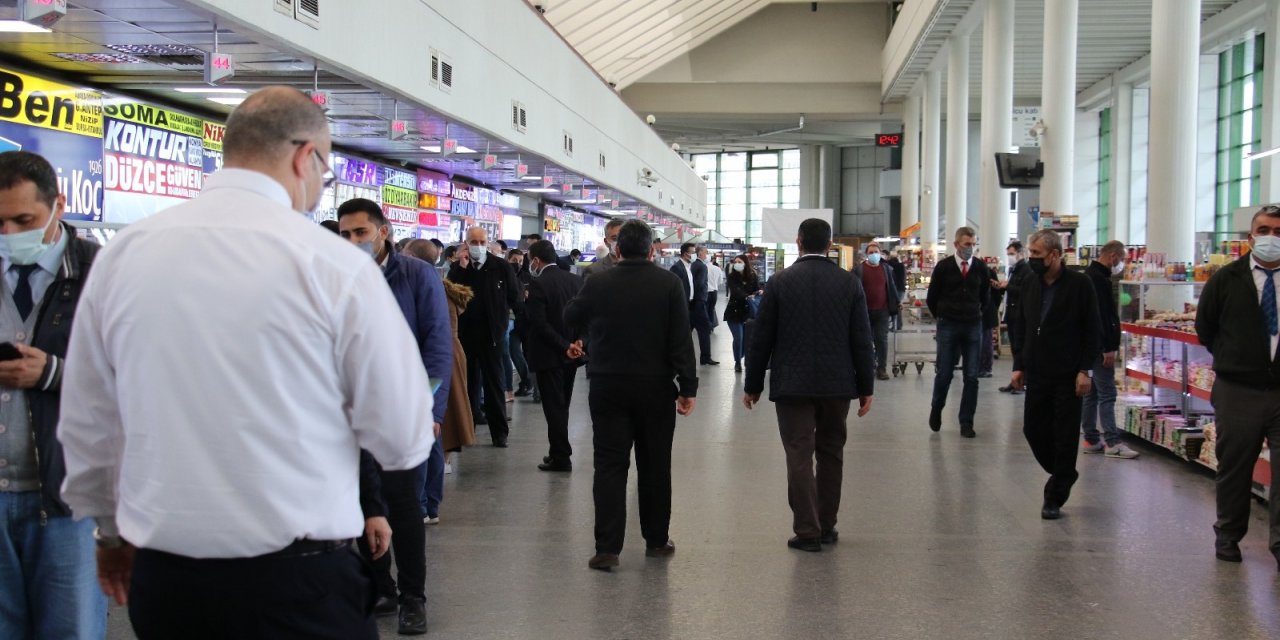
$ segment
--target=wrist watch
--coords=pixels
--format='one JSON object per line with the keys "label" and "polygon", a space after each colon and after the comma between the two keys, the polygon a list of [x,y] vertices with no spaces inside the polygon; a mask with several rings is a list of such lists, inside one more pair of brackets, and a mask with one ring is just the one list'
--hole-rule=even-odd
{"label": "wrist watch", "polygon": [[97,547],[101,549],[111,550],[120,548],[124,546],[124,539],[118,535],[111,536],[103,535],[100,528],[95,528],[93,536]]}

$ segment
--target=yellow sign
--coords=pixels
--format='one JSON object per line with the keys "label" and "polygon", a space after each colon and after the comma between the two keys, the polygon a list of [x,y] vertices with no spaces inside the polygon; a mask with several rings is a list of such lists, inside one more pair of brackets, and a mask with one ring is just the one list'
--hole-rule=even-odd
{"label": "yellow sign", "polygon": [[0,69],[0,121],[7,121],[30,126],[101,138],[103,133],[103,109],[101,93],[60,84],[36,77]]}
{"label": "yellow sign", "polygon": [[204,137],[204,148],[206,152],[211,151],[222,151],[223,147],[223,140],[225,133],[225,126],[220,124],[204,121],[203,125]]}
{"label": "yellow sign", "polygon": [[904,229],[900,232],[900,237],[904,239],[914,235],[920,231],[922,227],[922,223],[916,223]]}
{"label": "yellow sign", "polygon": [[151,105],[128,101],[116,102],[123,99],[117,98],[106,102],[103,108],[104,115],[112,118],[188,135],[200,137],[204,136],[204,122],[201,118],[180,112],[172,111]]}

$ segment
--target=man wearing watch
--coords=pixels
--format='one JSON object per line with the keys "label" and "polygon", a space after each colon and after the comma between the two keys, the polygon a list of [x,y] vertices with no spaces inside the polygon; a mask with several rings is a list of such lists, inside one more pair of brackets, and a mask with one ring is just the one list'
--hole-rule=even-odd
{"label": "man wearing watch", "polygon": [[1049,521],[1062,517],[1061,507],[1066,503],[1079,474],[1076,469],[1077,445],[1083,398],[1092,387],[1091,371],[1101,349],[1101,324],[1096,293],[1088,277],[1064,267],[1061,237],[1052,230],[1041,230],[1032,235],[1028,243],[1032,273],[1022,279],[1016,313],[1009,317],[1011,346],[1014,357],[1012,385],[1017,389],[1027,388],[1023,432],[1037,461],[1050,476],[1045,486],[1041,517]]}

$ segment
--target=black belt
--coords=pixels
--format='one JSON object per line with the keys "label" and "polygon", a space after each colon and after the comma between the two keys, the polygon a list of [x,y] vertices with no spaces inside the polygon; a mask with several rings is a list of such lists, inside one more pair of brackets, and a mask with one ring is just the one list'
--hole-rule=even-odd
{"label": "black belt", "polygon": [[352,542],[350,539],[336,540],[319,540],[299,539],[279,551],[266,554],[259,557],[284,558],[309,556],[325,554],[349,548]]}

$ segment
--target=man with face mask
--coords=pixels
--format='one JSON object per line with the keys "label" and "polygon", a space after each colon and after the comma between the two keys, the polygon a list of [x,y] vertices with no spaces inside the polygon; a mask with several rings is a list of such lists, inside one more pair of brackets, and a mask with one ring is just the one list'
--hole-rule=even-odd
{"label": "man with face mask", "polygon": [[[391,577],[391,556],[383,555],[375,559],[367,546],[360,545],[374,565],[380,612],[390,613],[396,610],[398,587],[399,627],[401,635],[426,633],[425,598],[426,567],[424,516],[420,491],[427,492],[428,512],[425,517],[437,519],[444,478],[444,452],[438,436],[448,400],[452,365],[452,331],[442,282],[436,270],[423,261],[396,252],[390,240],[391,226],[377,203],[360,198],[344,202],[337,210],[340,234],[378,264],[416,340],[422,363],[430,378],[441,383],[434,393],[432,430],[436,437],[429,460],[413,469],[400,471],[366,470],[377,474],[387,519],[394,534],[391,541],[399,579],[398,583]],[[366,457],[366,466],[376,463]]]}
{"label": "man with face mask", "polygon": [[1205,286],[1197,309],[1196,328],[1200,342],[1213,354],[1216,377],[1211,396],[1218,419],[1216,449],[1219,464],[1216,478],[1217,520],[1215,526],[1217,559],[1228,562],[1242,562],[1239,544],[1247,532],[1250,517],[1252,477],[1264,439],[1269,443],[1271,486],[1268,502],[1270,528],[1269,547],[1280,569],[1280,482],[1280,403],[1280,273],[1280,207],[1264,206],[1252,217],[1250,233],[1251,252],[1218,271]]}
{"label": "man with face mask", "polygon": [[[1121,341],[1121,332],[1116,297],[1111,279],[1122,273],[1127,249],[1122,242],[1114,240],[1103,245],[1096,259],[1089,264],[1086,273],[1094,287],[1099,306],[1102,337],[1102,354],[1092,370],[1093,387],[1084,400],[1082,426],[1084,441],[1083,452],[1087,454],[1103,454],[1112,459],[1133,459],[1140,455],[1122,442],[1115,418],[1115,404],[1117,396],[1115,364]],[[1102,427],[1101,435],[1098,429],[1099,422]]]}
{"label": "man with face mask", "polygon": [[[65,473],[63,448],[55,438],[70,322],[59,322],[60,317],[71,320],[99,246],[78,238],[74,229],[60,221],[65,210],[65,196],[59,193],[56,170],[42,157],[27,151],[0,153],[0,268],[4,269],[5,293],[0,305],[0,341],[14,345],[17,356],[0,363],[0,502],[7,521],[0,533],[0,573],[8,577],[0,582],[0,599],[13,606],[0,606],[0,637],[102,638],[106,624],[106,601],[96,580],[92,520],[73,521],[70,509],[58,493]],[[20,564],[9,550],[19,550]]]}
{"label": "man with face mask", "polygon": [[1090,376],[1101,349],[1101,324],[1096,295],[1087,275],[1065,269],[1061,237],[1053,230],[1041,230],[1032,235],[1028,243],[1032,276],[1023,280],[1017,315],[1010,319],[1010,335],[1013,354],[1013,386],[1026,389],[1023,432],[1037,461],[1050,476],[1045,486],[1041,517],[1049,521],[1062,517],[1061,508],[1066,502],[1079,475],[1076,468],[1082,399],[1092,388]]}
{"label": "man with face mask", "polygon": [[433,402],[419,347],[374,259],[299,214],[313,210],[332,176],[327,167],[330,139],[326,116],[305,94],[288,87],[259,88],[230,114],[224,137],[225,167],[209,177],[198,197],[119,231],[97,259],[76,312],[63,387],[66,397],[58,427],[68,470],[61,494],[77,517],[97,520],[99,582],[108,595],[125,605],[138,638],[285,637],[377,639],[370,575],[350,544],[365,529],[359,501],[359,449],[367,449],[385,470],[415,469],[431,454]]}
{"label": "man with face mask", "polygon": [[604,232],[604,244],[610,249],[605,256],[598,256],[595,262],[587,266],[584,270],[584,278],[588,278],[611,268],[617,264],[616,249],[618,233],[623,223],[622,219],[611,219],[606,225]]}
{"label": "man with face mask", "polygon": [[538,468],[544,471],[570,471],[572,450],[568,438],[569,407],[577,371],[582,362],[568,357],[567,352],[577,339],[577,334],[568,328],[564,320],[564,310],[583,285],[583,278],[558,268],[555,248],[549,241],[541,240],[529,246],[530,279],[525,309],[529,327],[525,348],[529,367],[535,374],[548,430],[549,452]]}
{"label": "man with face mask", "polygon": [[[475,295],[459,319],[459,334],[468,362],[468,388],[477,424],[488,424],[493,446],[506,449],[509,431],[505,409],[502,366],[502,354],[511,312],[521,313],[523,304],[520,286],[513,269],[508,261],[489,252],[487,233],[483,227],[468,228],[464,252],[460,248],[457,261],[448,272],[448,280],[471,288]],[[483,410],[480,405],[483,387]]]}
{"label": "man with face mask", "polygon": [[900,312],[901,304],[896,281],[892,269],[882,261],[882,254],[879,245],[873,242],[864,247],[866,261],[854,268],[854,276],[862,283],[866,298],[877,362],[877,379],[889,381],[890,377],[887,371],[888,331],[892,318]]}
{"label": "man with face mask", "polygon": [[711,351],[710,325],[707,315],[708,280],[706,264],[696,258],[696,245],[692,243],[684,243],[681,247],[680,259],[669,269],[680,278],[680,282],[685,286],[685,293],[689,303],[689,316],[691,329],[697,333],[700,351],[700,365],[716,365],[720,363],[712,358]]}
{"label": "man with face mask", "polygon": [[935,433],[941,430],[942,414],[957,364],[963,360],[963,391],[959,412],[961,437],[975,438],[974,420],[978,393],[978,363],[981,345],[982,315],[990,294],[990,275],[982,260],[975,258],[976,232],[970,227],[961,227],[955,234],[955,254],[938,261],[933,272],[926,299],[927,306],[936,320],[937,359],[929,426]]}

